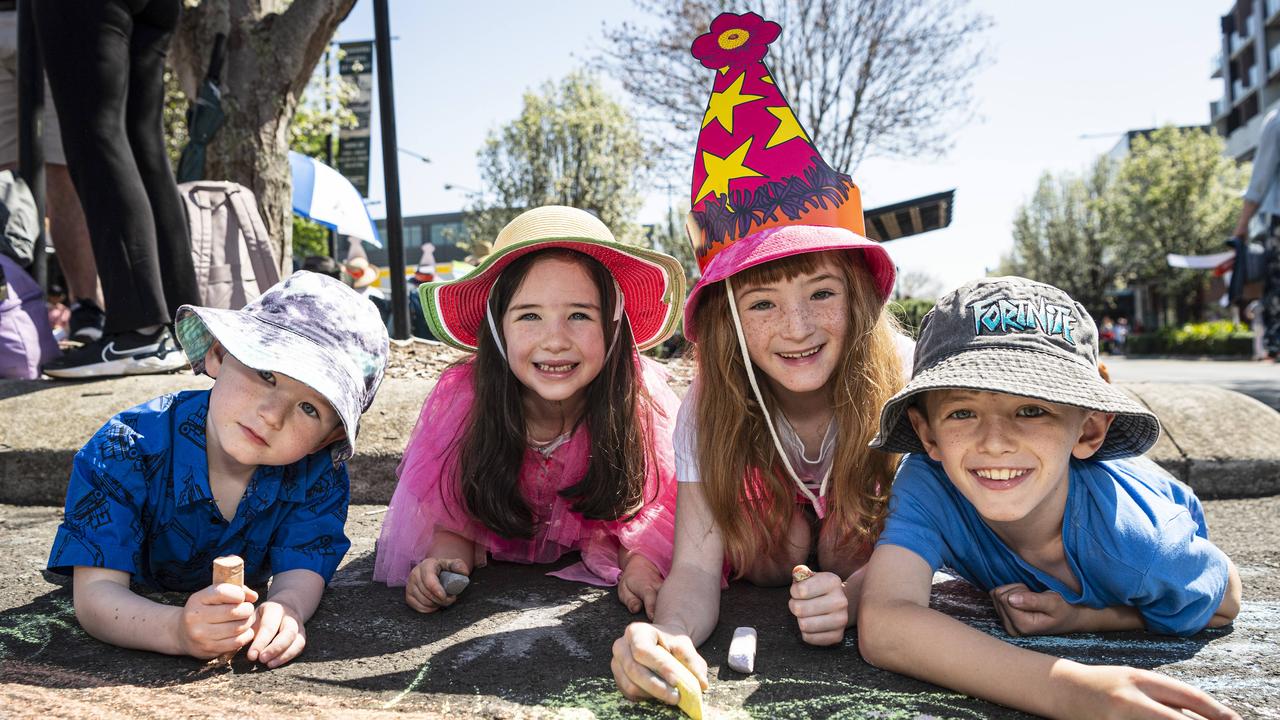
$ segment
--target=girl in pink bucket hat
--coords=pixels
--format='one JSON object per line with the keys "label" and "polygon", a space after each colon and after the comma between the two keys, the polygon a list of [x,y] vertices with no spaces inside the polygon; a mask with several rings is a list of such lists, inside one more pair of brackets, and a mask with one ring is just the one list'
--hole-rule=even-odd
{"label": "girl in pink bucket hat", "polygon": [[[682,560],[664,583],[654,624],[633,623],[614,647],[614,678],[625,696],[676,702],[677,663],[683,663],[705,683],[706,665],[695,649],[716,626],[721,588],[728,573],[762,586],[792,585],[790,606],[806,643],[836,645],[854,620],[863,567],[883,522],[897,456],[866,447],[877,431],[879,407],[905,383],[904,368],[910,368],[911,342],[899,333],[884,306],[895,279],[894,265],[882,247],[866,238],[858,187],[823,161],[761,60],[782,28],[753,13],[724,13],[693,43],[692,54],[716,74],[695,153],[688,232],[702,272],[684,307],[684,332],[696,344],[698,371],[677,419],[674,441],[679,488],[678,552]],[[822,572],[814,574],[803,565],[815,555]]]}
{"label": "girl in pink bucket hat", "polygon": [[475,355],[445,371],[425,403],[399,469],[399,480],[378,542],[374,579],[405,588],[408,605],[429,613],[458,599],[440,582],[442,570],[466,575],[489,559],[548,564],[569,551],[581,551],[582,562],[551,574],[570,580],[618,586],[619,598],[632,612],[653,611],[657,590],[671,563],[675,487],[671,429],[679,404],[659,367],[636,351],[661,343],[673,330],[685,288],[679,262],[665,254],[617,243],[606,225],[585,211],[551,205],[522,213],[499,233],[492,253],[472,272],[457,281],[425,283],[418,290],[434,337]]}

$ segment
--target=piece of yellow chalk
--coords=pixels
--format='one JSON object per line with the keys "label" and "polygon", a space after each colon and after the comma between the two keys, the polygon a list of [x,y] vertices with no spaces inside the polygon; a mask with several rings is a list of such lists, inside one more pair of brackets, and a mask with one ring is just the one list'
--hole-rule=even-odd
{"label": "piece of yellow chalk", "polygon": [[694,720],[702,720],[704,709],[700,683],[692,671],[682,664],[678,664],[678,670],[676,676],[676,687],[679,693],[678,707],[687,715]]}

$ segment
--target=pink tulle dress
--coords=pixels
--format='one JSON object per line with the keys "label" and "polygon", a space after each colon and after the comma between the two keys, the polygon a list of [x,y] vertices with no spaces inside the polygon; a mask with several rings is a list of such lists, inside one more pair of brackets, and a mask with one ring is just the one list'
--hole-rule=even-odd
{"label": "pink tulle dress", "polygon": [[621,572],[617,558],[621,547],[649,559],[665,577],[672,561],[676,484],[671,437],[680,401],[670,389],[661,365],[642,357],[638,367],[653,405],[647,405],[646,438],[649,447],[644,506],[633,518],[623,521],[589,520],[571,509],[572,501],[559,496],[557,492],[579,481],[587,472],[591,438],[584,424],[576,428],[568,439],[548,452],[527,447],[518,485],[536,520],[533,539],[501,537],[469,515],[457,486],[455,443],[465,429],[474,397],[471,362],[444,371],[424,405],[398,470],[398,482],[377,543],[374,579],[392,586],[404,586],[413,567],[430,555],[433,533],[438,527],[474,541],[473,567],[483,567],[488,559],[526,563],[551,563],[569,551],[580,551],[582,561],[551,574],[561,578],[599,585],[615,585]]}

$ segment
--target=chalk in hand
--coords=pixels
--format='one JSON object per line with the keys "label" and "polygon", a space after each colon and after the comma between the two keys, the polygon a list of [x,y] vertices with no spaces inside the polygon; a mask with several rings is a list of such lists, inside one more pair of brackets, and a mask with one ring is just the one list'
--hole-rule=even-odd
{"label": "chalk in hand", "polygon": [[729,648],[728,663],[730,668],[740,673],[749,674],[754,673],[754,662],[757,644],[757,634],[755,629],[751,627],[737,627],[735,631]]}
{"label": "chalk in hand", "polygon": [[676,687],[679,694],[678,707],[687,715],[694,720],[702,720],[704,711],[701,687],[695,675],[682,663],[677,662]]}
{"label": "chalk in hand", "polygon": [[814,572],[805,565],[795,565],[792,571],[792,576],[793,582],[801,582],[808,579],[814,575]]}
{"label": "chalk in hand", "polygon": [[443,570],[439,574],[439,579],[447,595],[452,596],[457,596],[467,588],[470,581],[468,576],[449,571]]}

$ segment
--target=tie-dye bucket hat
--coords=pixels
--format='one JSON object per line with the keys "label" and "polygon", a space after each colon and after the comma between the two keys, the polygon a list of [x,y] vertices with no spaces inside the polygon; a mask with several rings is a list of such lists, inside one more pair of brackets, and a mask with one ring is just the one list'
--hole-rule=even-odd
{"label": "tie-dye bucket hat", "polygon": [[1057,287],[1017,277],[994,277],[973,281],[940,298],[934,308],[923,318],[916,348],[912,381],[886,403],[881,413],[880,430],[870,446],[897,453],[925,452],[905,412],[924,391],[943,389],[965,389],[1008,394],[1116,414],[1105,440],[1093,458],[1101,460],[1140,455],[1157,441],[1161,427],[1154,413],[1102,378],[1098,370],[1098,333],[1092,318],[1082,306]]}
{"label": "tie-dye bucket hat", "polygon": [[369,408],[383,377],[389,350],[389,337],[376,306],[337,279],[309,271],[297,271],[239,311],[184,305],[178,309],[176,328],[178,338],[196,374],[204,372],[205,356],[216,339],[241,363],[255,370],[275,372],[302,382],[326,398],[340,418],[347,437],[333,444],[331,452],[335,465],[353,456],[361,414]]}
{"label": "tie-dye bucket hat", "polygon": [[520,256],[549,248],[564,248],[588,255],[606,266],[616,282],[623,298],[622,304],[637,348],[643,350],[661,343],[675,330],[685,289],[684,271],[678,261],[665,253],[618,242],[605,224],[589,212],[565,206],[542,206],[522,213],[505,226],[494,241],[492,252],[472,271],[457,280],[422,284],[418,289],[424,313],[436,337],[461,350],[473,352],[477,349],[479,334],[486,323],[486,309],[490,293],[500,274]]}

